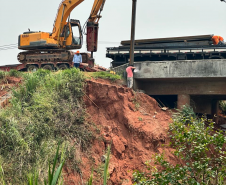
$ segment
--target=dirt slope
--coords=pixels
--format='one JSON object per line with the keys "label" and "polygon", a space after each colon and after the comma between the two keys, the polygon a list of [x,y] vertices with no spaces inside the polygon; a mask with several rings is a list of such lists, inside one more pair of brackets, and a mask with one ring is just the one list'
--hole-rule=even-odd
{"label": "dirt slope", "polygon": [[[74,185],[85,184],[89,177],[93,166],[94,170],[94,180],[96,185],[102,185],[103,164],[102,157],[105,153],[107,146],[112,143],[110,164],[109,169],[110,175],[109,184],[120,185],[132,185],[132,174],[135,169],[143,170],[145,166],[145,162],[150,160],[153,154],[165,152],[165,156],[174,164],[177,162],[173,155],[170,152],[172,149],[162,145],[163,144],[167,145],[170,142],[167,135],[168,125],[171,121],[170,114],[160,109],[154,99],[143,93],[134,93],[132,90],[121,85],[113,84],[106,80],[97,79],[99,80],[91,80],[87,81],[86,95],[90,98],[84,97],[85,102],[89,116],[90,122],[93,122],[99,132],[92,144],[92,148],[90,148],[89,152],[81,152],[78,147],[75,154],[78,161],[81,161],[80,168],[80,173],[77,172],[73,172],[66,168],[64,170],[64,176],[65,184],[70,185]],[[21,82],[21,78],[8,77],[0,83],[0,94],[2,106],[6,105],[8,101],[6,94],[10,93],[11,88],[16,86]]]}
{"label": "dirt slope", "polygon": [[11,96],[11,89],[17,86],[18,86],[19,83],[21,83],[22,78],[16,77],[7,77],[9,76],[6,77],[0,81],[0,108],[3,107],[4,107],[8,104],[9,100],[9,99]]}
{"label": "dirt slope", "polygon": [[171,121],[169,113],[162,111],[158,106],[156,101],[147,95],[142,93],[138,93],[134,94],[132,90],[128,88],[111,84],[109,81],[103,80],[89,80],[87,83],[87,87],[86,92],[89,98],[85,98],[85,102],[90,118],[100,130],[100,134],[95,141],[93,141],[92,147],[90,152],[90,156],[84,153],[77,152],[78,158],[82,160],[81,170],[80,174],[69,171],[65,171],[68,173],[65,177],[66,184],[82,184],[87,182],[91,172],[91,168],[94,167],[94,179],[98,185],[102,184],[101,181],[100,171],[98,170],[103,163],[100,156],[104,155],[108,144],[112,143],[111,157],[109,169],[110,173],[110,177],[109,184],[119,185],[120,184],[132,184],[132,174],[135,169],[143,170],[145,166],[145,162],[151,159],[152,155],[158,153],[162,153],[164,148],[166,157],[173,163],[177,162],[169,151],[173,150],[161,144],[168,144],[169,140],[167,135],[168,125]]}

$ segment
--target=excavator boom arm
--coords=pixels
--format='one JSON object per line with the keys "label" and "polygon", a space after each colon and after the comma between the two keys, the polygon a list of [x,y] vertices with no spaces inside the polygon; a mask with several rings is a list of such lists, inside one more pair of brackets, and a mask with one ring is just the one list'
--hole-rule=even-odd
{"label": "excavator boom arm", "polygon": [[[66,22],[68,17],[73,9],[85,0],[63,0],[60,5],[58,9],[58,11],[54,24],[52,33],[52,37],[55,39],[57,39],[64,26]],[[93,6],[90,16],[88,21],[91,22],[97,23],[99,21],[100,15],[99,15],[103,8],[104,4],[106,0],[95,0]]]}
{"label": "excavator boom arm", "polygon": [[90,22],[98,23],[98,22],[100,18],[100,14],[103,9],[104,5],[106,0],[95,0],[90,14],[89,21]]}
{"label": "excavator boom arm", "polygon": [[60,33],[67,20],[68,17],[73,9],[85,0],[63,0],[60,5],[58,9],[58,11],[54,24],[52,33],[52,37],[56,39]]}

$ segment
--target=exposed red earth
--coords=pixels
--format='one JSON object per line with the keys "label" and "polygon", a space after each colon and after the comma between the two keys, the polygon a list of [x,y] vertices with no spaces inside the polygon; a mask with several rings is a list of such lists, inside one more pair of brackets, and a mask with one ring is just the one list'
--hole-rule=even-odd
{"label": "exposed red earth", "polygon": [[[64,183],[67,185],[74,185],[85,184],[89,178],[93,167],[94,170],[94,185],[102,185],[102,175],[101,166],[105,165],[102,160],[103,156],[106,152],[107,146],[111,143],[111,156],[109,168],[110,178],[107,184],[120,185],[132,185],[132,175],[135,169],[136,170],[144,171],[146,162],[152,159],[152,155],[164,152],[164,154],[171,163],[174,164],[178,163],[177,159],[171,154],[173,150],[169,146],[169,139],[167,134],[170,122],[171,122],[170,112],[164,111],[160,109],[157,102],[149,96],[143,93],[135,93],[133,90],[123,86],[121,82],[113,83],[107,80],[99,79],[92,79],[87,81],[86,92],[84,99],[88,115],[88,121],[93,123],[99,131],[88,152],[82,152],[79,147],[76,150],[75,156],[78,161],[81,161],[80,165],[81,173],[71,171],[66,166],[64,169]],[[21,78],[7,77],[0,83],[0,97],[1,99],[10,92],[11,89],[21,83]],[[6,98],[4,105],[9,101]],[[150,164],[154,164],[153,160]]]}
{"label": "exposed red earth", "polygon": [[9,99],[11,96],[11,89],[16,86],[20,83],[21,83],[22,78],[12,77],[6,77],[1,81],[0,86],[0,107],[4,107],[8,104],[9,100]]}
{"label": "exposed red earth", "polygon": [[[86,95],[90,98],[84,97],[85,103],[90,119],[100,130],[100,134],[98,135],[96,140],[94,140],[90,149],[90,155],[77,150],[76,157],[81,160],[81,174],[75,173],[65,168],[65,177],[64,175],[65,184],[70,185],[75,185],[82,184],[88,181],[93,167],[94,169],[94,184],[99,185],[103,184],[101,180],[103,178],[98,175],[98,170],[103,163],[100,158],[105,154],[107,146],[112,143],[111,150],[111,156],[109,168],[110,178],[107,184],[121,185],[132,185],[132,175],[134,170],[138,170],[143,171],[145,168],[145,163],[150,160],[151,160],[153,155],[164,152],[165,155],[172,164],[178,163],[177,159],[171,154],[173,149],[169,148],[169,138],[167,134],[170,122],[172,121],[169,112],[164,111],[159,108],[157,103],[154,99],[147,95],[142,93],[135,93],[130,89],[121,85],[113,84],[107,80],[91,80],[87,81]],[[154,161],[150,163],[154,165]]]}

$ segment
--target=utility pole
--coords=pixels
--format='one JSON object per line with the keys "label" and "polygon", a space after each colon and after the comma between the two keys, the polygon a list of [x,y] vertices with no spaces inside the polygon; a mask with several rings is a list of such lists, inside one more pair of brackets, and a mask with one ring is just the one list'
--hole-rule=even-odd
{"label": "utility pole", "polygon": [[134,61],[134,48],[135,32],[136,16],[136,6],[137,0],[131,0],[133,1],[132,10],[132,15],[131,30],[131,34],[130,49],[130,59],[129,64],[132,65],[133,65]]}

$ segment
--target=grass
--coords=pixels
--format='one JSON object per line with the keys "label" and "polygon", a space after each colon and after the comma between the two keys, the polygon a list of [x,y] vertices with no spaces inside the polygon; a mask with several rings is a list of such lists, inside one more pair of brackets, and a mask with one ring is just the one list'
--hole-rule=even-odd
{"label": "grass", "polygon": [[7,73],[7,72],[0,70],[0,79],[4,79],[6,77]]}
{"label": "grass", "polygon": [[105,161],[104,172],[104,185],[107,185],[107,181],[109,177],[108,169],[109,165],[110,157],[111,146],[108,146],[107,151],[107,157]]}
{"label": "grass", "polygon": [[[35,169],[37,170],[39,181],[43,184],[45,178],[48,173],[49,162],[53,163],[56,151],[59,143],[64,147],[59,147],[59,152],[65,151],[65,156],[71,161],[66,163],[68,168],[79,169],[78,165],[79,163],[74,156],[75,152],[75,145],[79,145],[83,151],[89,149],[91,141],[94,137],[89,124],[85,122],[86,114],[82,98],[85,82],[85,78],[82,72],[74,68],[54,73],[43,70],[39,70],[33,73],[28,73],[22,74],[24,82],[18,89],[13,91],[13,93],[10,106],[0,111],[0,165],[4,171],[4,181],[13,184],[26,184],[27,180],[27,174]],[[58,160],[62,157],[59,155]]]}
{"label": "grass", "polygon": [[[47,185],[56,185],[60,178],[63,167],[65,160],[66,159],[62,158],[62,161],[57,169],[56,171],[56,169],[57,159],[59,155],[59,144],[58,146],[54,161],[52,168],[51,169],[51,165],[49,163],[48,180],[45,179],[44,184]],[[38,174],[36,170],[35,171],[33,174],[29,174],[28,177],[28,185],[38,185],[39,181],[38,183]],[[61,184],[64,182],[62,181],[59,183]]]}
{"label": "grass", "polygon": [[13,77],[19,77],[23,74],[22,73],[14,69],[13,69],[9,71],[4,71],[0,70],[0,80],[3,79],[8,76]]}
{"label": "grass", "polygon": [[0,167],[0,183],[1,185],[5,185],[4,175],[4,171],[1,165]]}
{"label": "grass", "polygon": [[135,111],[138,111],[140,107],[140,105],[138,101],[136,92],[134,92],[134,96],[135,95],[133,99],[132,100],[132,101],[135,106]]}
{"label": "grass", "polygon": [[97,78],[108,79],[114,82],[114,81],[119,80],[121,80],[121,76],[116,74],[112,74],[109,72],[105,72],[101,71],[103,72],[96,72],[91,74],[92,77]]}
{"label": "grass", "polygon": [[[111,146],[110,145],[107,147],[107,151],[105,157],[106,157],[105,162],[104,164],[100,164],[97,169],[94,170],[96,173],[96,179],[100,185],[101,184],[102,184],[101,180],[99,180],[103,178],[103,185],[107,185],[108,180],[110,177],[109,171],[108,170],[110,159],[111,150]],[[93,184],[93,168],[90,176],[90,177],[88,181],[88,185],[92,185]]]}
{"label": "grass", "polygon": [[14,77],[20,77],[21,76],[21,72],[18,71],[14,69],[12,69],[8,72],[9,76]]}

